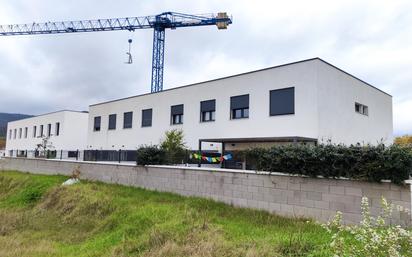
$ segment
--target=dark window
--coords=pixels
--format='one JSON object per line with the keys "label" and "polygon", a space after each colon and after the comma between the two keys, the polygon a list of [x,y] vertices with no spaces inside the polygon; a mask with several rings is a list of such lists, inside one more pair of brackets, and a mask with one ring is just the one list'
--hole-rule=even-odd
{"label": "dark window", "polygon": [[368,107],[368,106],[358,103],[355,103],[355,112],[362,114],[367,116],[369,114]]}
{"label": "dark window", "polygon": [[145,109],[147,110],[142,110],[142,127],[148,127],[152,126],[152,109]]}
{"label": "dark window", "polygon": [[55,135],[58,136],[60,135],[60,122],[57,122],[55,125]]}
{"label": "dark window", "polygon": [[43,137],[44,134],[43,131],[44,133],[43,129],[44,131],[44,126],[42,125],[40,125],[40,135],[38,136]]}
{"label": "dark window", "polygon": [[210,100],[206,101],[202,101],[201,104],[201,122],[215,121],[215,100]]}
{"label": "dark window", "polygon": [[9,139],[13,138],[12,137],[12,130],[9,130]]}
{"label": "dark window", "polygon": [[37,134],[37,126],[33,126],[33,138],[35,138]]}
{"label": "dark window", "polygon": [[174,125],[179,124],[183,124],[183,123],[184,105],[183,104],[179,105],[171,106],[171,123]]}
{"label": "dark window", "polygon": [[116,128],[116,121],[117,117],[116,114],[113,114],[109,115],[109,120],[108,129],[111,130],[115,130]]}
{"label": "dark window", "polygon": [[237,96],[231,97],[231,118],[233,119],[248,118],[249,116],[249,95],[240,95],[242,96]]}
{"label": "dark window", "polygon": [[52,128],[51,124],[46,125],[48,126],[47,131],[47,136],[50,137],[51,135],[51,128]]}
{"label": "dark window", "polygon": [[68,151],[68,158],[74,158],[78,157],[77,154],[78,156],[78,152],[76,151]]}
{"label": "dark window", "polygon": [[295,104],[294,87],[290,87],[292,88],[287,88],[274,90],[270,91],[270,116],[282,115],[293,114],[295,113]]}
{"label": "dark window", "polygon": [[28,127],[25,127],[24,134],[24,138],[27,138],[28,136]]}
{"label": "dark window", "polygon": [[133,112],[127,112],[125,113],[124,114],[124,121],[123,128],[132,128],[133,116]]}
{"label": "dark window", "polygon": [[100,131],[101,129],[101,116],[96,116],[98,117],[94,117],[94,125],[93,130],[96,131]]}
{"label": "dark window", "polygon": [[19,128],[19,139],[23,138],[22,137],[22,128]]}

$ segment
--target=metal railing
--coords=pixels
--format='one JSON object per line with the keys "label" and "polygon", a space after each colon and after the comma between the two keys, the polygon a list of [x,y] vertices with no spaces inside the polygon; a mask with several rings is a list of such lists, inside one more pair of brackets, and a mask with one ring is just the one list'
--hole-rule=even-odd
{"label": "metal railing", "polygon": [[[11,150],[6,152],[6,156],[24,158],[36,158],[43,159],[64,160],[89,161],[98,162],[115,162],[120,163],[124,162],[131,163],[138,163],[136,150],[77,150],[48,150],[44,151],[30,150]],[[223,160],[215,161],[223,155],[217,152],[205,151],[200,152],[195,150],[186,150],[185,154],[182,156],[180,161],[176,161],[175,165],[210,165],[214,166],[235,169],[242,169],[241,162],[234,159],[228,160]],[[196,158],[195,155],[205,157],[214,158],[216,159],[212,162],[206,158]]]}

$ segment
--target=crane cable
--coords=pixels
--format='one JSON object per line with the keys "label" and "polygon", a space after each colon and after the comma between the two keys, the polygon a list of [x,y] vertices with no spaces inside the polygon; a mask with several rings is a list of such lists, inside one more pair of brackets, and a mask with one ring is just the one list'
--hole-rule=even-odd
{"label": "crane cable", "polygon": [[128,55],[128,61],[124,63],[127,64],[132,64],[133,62],[131,51],[131,47],[132,39],[130,39],[128,40],[129,46],[129,51],[125,53]]}

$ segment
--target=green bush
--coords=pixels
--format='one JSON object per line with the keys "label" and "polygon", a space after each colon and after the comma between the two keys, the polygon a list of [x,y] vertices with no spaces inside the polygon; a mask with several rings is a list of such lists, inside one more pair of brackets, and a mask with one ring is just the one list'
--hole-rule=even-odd
{"label": "green bush", "polygon": [[141,146],[137,151],[137,164],[140,165],[157,165],[166,164],[166,153],[164,149],[160,148],[157,146]]}
{"label": "green bush", "polygon": [[312,145],[296,144],[292,145],[276,146],[269,149],[261,148],[254,148],[243,152],[248,168],[264,171],[273,172],[278,172],[302,175],[313,177],[321,176],[329,178],[336,178],[343,177],[368,181],[380,182],[382,180],[390,180],[395,183],[400,184],[412,174],[412,152],[410,148],[394,145],[386,148],[384,145],[372,146],[351,146],[335,145],[329,144],[316,146]]}

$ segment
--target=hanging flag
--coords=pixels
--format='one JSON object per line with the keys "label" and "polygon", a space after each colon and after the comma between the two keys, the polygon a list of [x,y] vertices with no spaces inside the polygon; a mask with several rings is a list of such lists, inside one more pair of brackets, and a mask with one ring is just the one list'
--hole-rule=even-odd
{"label": "hanging flag", "polygon": [[225,160],[230,160],[234,157],[230,154],[225,155],[218,157],[210,157],[195,153],[194,153],[189,156],[192,158],[198,160],[202,160],[206,161],[210,163],[216,163],[223,162]]}

